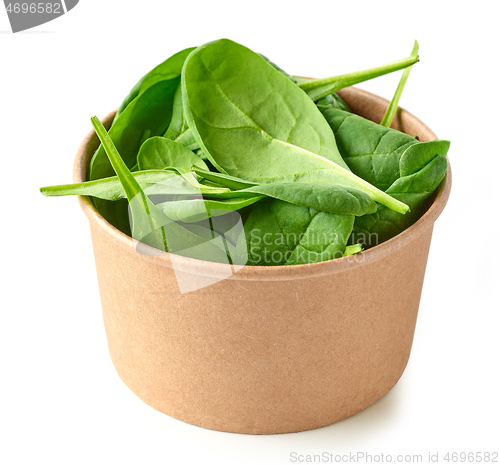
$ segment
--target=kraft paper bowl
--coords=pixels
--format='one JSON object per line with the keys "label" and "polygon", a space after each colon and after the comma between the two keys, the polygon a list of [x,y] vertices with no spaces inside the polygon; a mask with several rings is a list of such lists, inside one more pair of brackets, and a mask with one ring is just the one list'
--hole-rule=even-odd
{"label": "kraft paper bowl", "polygon": [[[182,421],[214,430],[254,434],[270,434],[302,431],[328,425],[357,413],[379,400],[395,385],[405,369],[411,349],[433,226],[448,200],[451,186],[451,173],[450,168],[428,211],[412,226],[396,237],[358,255],[307,265],[281,266],[246,266],[233,275],[230,266],[168,254],[159,257],[138,254],[134,240],[110,225],[95,209],[87,197],[80,197],[79,202],[90,223],[102,308],[110,356],[119,376],[134,393],[152,407]],[[354,112],[380,122],[388,101],[354,87],[340,92]],[[99,142],[92,130],[79,147],[74,168],[74,182],[86,181],[88,164]],[[437,138],[427,126],[407,111],[399,110],[394,127],[425,141]],[[197,290],[186,293],[179,292],[178,279],[199,285]],[[110,126],[113,111],[103,121]],[[205,287],[214,277],[221,281]]]}

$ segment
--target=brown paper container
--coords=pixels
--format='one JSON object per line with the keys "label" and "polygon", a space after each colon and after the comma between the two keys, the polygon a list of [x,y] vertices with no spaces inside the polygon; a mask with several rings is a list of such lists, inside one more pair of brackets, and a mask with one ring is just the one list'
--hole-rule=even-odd
{"label": "brown paper container", "polygon": [[[99,215],[87,197],[80,197],[80,204],[90,223],[105,327],[111,359],[119,375],[128,387],[147,404],[177,419],[210,429],[240,433],[263,434],[294,432],[325,426],[358,413],[384,396],[396,383],[404,371],[411,349],[433,225],[446,203],[451,189],[451,173],[449,169],[432,205],[422,218],[400,235],[359,255],[308,265],[280,266],[245,266],[234,275],[229,265],[206,262],[169,254],[159,257],[138,255],[134,240],[117,230]],[[340,92],[354,111],[379,122],[389,102],[355,87]],[[92,130],[80,146],[75,162],[74,182],[86,181],[88,163],[98,143]],[[398,115],[394,126],[425,141],[435,139],[434,133],[413,115],[403,110]],[[180,293],[177,278],[202,283],[214,276],[229,278],[188,293]],[[110,113],[103,122],[109,124],[114,114]],[[174,258],[177,277],[171,265]]]}

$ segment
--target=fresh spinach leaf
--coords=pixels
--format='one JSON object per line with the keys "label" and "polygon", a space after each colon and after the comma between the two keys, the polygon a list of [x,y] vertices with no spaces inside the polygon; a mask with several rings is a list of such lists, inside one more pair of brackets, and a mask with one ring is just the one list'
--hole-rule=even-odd
{"label": "fresh spinach leaf", "polygon": [[447,151],[447,141],[431,141],[411,146],[407,151],[421,152],[429,147],[433,147],[434,157],[421,168],[416,168],[417,164],[412,166],[417,170],[412,173],[407,172],[393,183],[387,192],[404,202],[411,207],[411,212],[404,216],[397,216],[391,211],[383,206],[379,205],[377,211],[373,214],[357,217],[353,228],[352,241],[369,247],[377,245],[391,238],[405,230],[421,217],[428,207],[428,202],[446,174],[447,166],[447,160],[445,155]]}
{"label": "fresh spinach leaf", "polygon": [[294,83],[298,83],[300,79],[293,76],[288,73],[276,64],[269,59],[269,58],[262,54],[259,54],[264,60],[283,75],[287,77],[288,79]]}
{"label": "fresh spinach leaf", "polygon": [[337,94],[333,93],[319,100],[316,104],[319,108],[323,111],[329,108],[337,108],[349,112],[351,111],[346,102]]}
{"label": "fresh spinach leaf", "polygon": [[[180,81],[180,75],[185,59],[193,49],[182,50],[158,66],[140,80],[122,104],[118,113],[115,117],[109,133],[127,167],[135,167],[137,154],[142,143],[151,136],[162,135],[170,123],[174,95]],[[126,234],[130,234],[126,202],[111,204],[105,200],[94,198],[93,201],[96,208],[109,222]],[[113,176],[114,172],[101,144],[91,159],[89,171],[89,180],[93,180]]]}
{"label": "fresh spinach leaf", "polygon": [[[125,100],[118,115],[114,119],[109,133],[127,167],[135,165],[138,151],[143,142],[150,137],[164,134],[171,120],[174,97],[179,84],[182,68],[186,58],[194,48],[188,48],[174,55],[155,68],[143,78],[137,84]],[[111,166],[102,146],[97,149],[90,163],[90,174],[89,179],[93,180],[113,175]]]}
{"label": "fresh spinach leaf", "polygon": [[403,214],[409,208],[350,172],[338,152],[333,134],[313,102],[295,85],[256,54],[247,48],[228,40],[223,39],[200,47],[190,54],[184,65],[182,77],[184,113],[195,138],[212,163],[219,171],[251,181],[262,183],[278,180],[296,180],[298,175],[309,176],[309,182],[321,182],[320,178],[312,180],[311,172],[329,171],[330,178],[335,177],[335,184],[360,190],[370,195],[373,199]]}
{"label": "fresh spinach leaf", "polygon": [[256,195],[249,197],[240,197],[224,199],[196,199],[176,200],[160,203],[156,205],[168,218],[176,222],[193,223],[201,221],[211,217],[224,215],[230,212],[234,212],[254,204],[264,198],[264,195]]}
{"label": "fresh spinach leaf", "polygon": [[217,181],[222,185],[231,188],[232,192],[218,194],[218,197],[248,196],[257,193],[271,198],[278,199],[294,204],[334,213],[359,215],[376,212],[376,204],[370,196],[357,190],[329,184],[319,185],[298,182],[292,183],[286,183],[275,182],[257,185],[253,183],[248,183],[238,178],[223,174],[194,169],[197,174]]}
{"label": "fresh spinach leaf", "polygon": [[340,257],[344,254],[345,248],[353,227],[354,217],[350,215],[344,215],[334,214],[291,204],[280,200],[261,201],[253,207],[244,226],[244,233],[239,236],[237,243],[237,258],[247,252],[248,265],[287,265],[313,263]]}
{"label": "fresh spinach leaf", "polygon": [[[332,132],[312,103],[296,86],[263,60],[259,55],[244,47],[229,40],[222,39],[200,47],[190,54],[183,69],[182,78],[184,110],[190,127],[202,149],[221,172],[226,172],[225,167],[234,172],[239,171],[230,167],[243,164],[241,152],[248,151],[246,158],[249,174],[254,173],[260,160],[253,160],[260,150],[269,153],[269,146],[284,150],[285,142],[291,144],[300,143],[300,148],[319,154],[319,156],[346,168],[337,150]],[[282,161],[277,161],[275,167],[262,165],[261,171],[269,169],[281,173],[284,169]],[[249,176],[239,176],[251,180]],[[228,173],[235,176],[240,173]],[[235,150],[238,155],[231,155]],[[318,168],[325,168],[322,163]]]}
{"label": "fresh spinach leaf", "polygon": [[423,213],[427,207],[427,201],[445,176],[447,167],[446,157],[450,142],[441,140],[421,142],[411,136],[393,129],[382,126],[357,115],[334,108],[323,110],[323,115],[333,129],[340,152],[352,171],[378,188],[409,206],[411,211],[403,216],[395,213],[383,206],[379,205],[376,213],[356,218],[352,240],[367,247],[374,246],[396,235],[414,223]]}
{"label": "fresh spinach leaf", "polygon": [[120,106],[115,116],[115,121],[125,109],[137,96],[145,91],[155,84],[161,81],[173,79],[178,76],[178,70],[181,69],[186,58],[195,48],[187,48],[173,55],[154,68],[140,79],[134,86]]}
{"label": "fresh spinach leaf", "polygon": [[172,119],[168,128],[165,134],[165,137],[173,140],[185,146],[190,150],[195,151],[199,149],[199,146],[193,135],[185,118],[183,107],[182,86],[179,85],[174,98]]}
{"label": "fresh spinach leaf", "polygon": [[[126,108],[110,129],[109,134],[127,166],[132,167],[136,162],[138,152],[143,142],[150,137],[163,134],[170,121],[174,94],[179,82],[179,77],[170,80],[162,81],[157,83],[134,99]],[[113,170],[102,145],[97,150],[90,163],[90,181],[114,175]]]}
{"label": "fresh spinach leaf", "polygon": [[386,191],[400,175],[399,168],[399,163],[401,156],[408,147],[419,142],[413,137],[406,134],[380,125],[357,115],[332,107],[319,107],[328,123],[334,132],[338,148],[345,162],[354,173],[379,189]]}
{"label": "fresh spinach leaf", "polygon": [[167,138],[156,136],[145,141],[142,145],[137,156],[137,161],[139,170],[159,169],[163,169],[167,167],[176,167],[189,169],[193,166],[208,170],[208,168],[201,158],[184,146]]}
{"label": "fresh spinach leaf", "polygon": [[247,188],[237,191],[233,191],[229,193],[222,193],[216,196],[220,198],[231,197],[252,196],[256,194],[279,200],[285,201],[289,203],[322,211],[339,214],[347,214],[359,216],[369,213],[374,213],[377,209],[375,201],[369,196],[363,192],[348,188],[332,185],[314,185],[306,183],[268,183]]}
{"label": "fresh spinach leaf", "polygon": [[428,201],[445,176],[447,168],[447,161],[446,157],[449,147],[449,141],[437,140],[415,144],[409,147],[402,155],[400,161],[400,175],[386,191],[411,207],[411,212],[406,216],[395,216],[382,206],[378,206],[376,213],[357,218],[353,231],[353,241],[365,244],[367,246],[374,246],[389,239],[398,234],[410,226],[423,215],[428,206]]}

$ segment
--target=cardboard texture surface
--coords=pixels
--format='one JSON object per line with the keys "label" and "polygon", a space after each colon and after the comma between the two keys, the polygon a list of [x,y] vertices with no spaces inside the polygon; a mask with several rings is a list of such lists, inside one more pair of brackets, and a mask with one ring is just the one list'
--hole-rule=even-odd
{"label": "cardboard texture surface", "polygon": [[[304,266],[245,267],[225,280],[189,293],[180,294],[170,256],[154,257],[137,254],[133,240],[110,225],[96,212],[88,198],[80,197],[80,203],[90,222],[105,327],[110,355],[118,374],[130,389],[149,405],[177,419],[210,429],[239,433],[266,434],[302,431],[327,425],[357,413],[383,397],[396,383],[405,369],[410,354],[434,221],[446,204],[451,186],[451,174],[449,170],[431,207],[419,221],[400,235],[359,255]],[[388,104],[386,100],[355,88],[339,92],[353,110],[379,122]],[[208,275],[228,276],[228,266],[179,257],[175,272],[188,280],[199,280]],[[85,181],[89,161],[97,145],[97,138],[92,130],[80,146],[75,163],[74,182]],[[435,139],[434,133],[410,113],[399,110],[394,127],[417,136],[421,141]],[[104,119],[109,125],[114,112]]]}

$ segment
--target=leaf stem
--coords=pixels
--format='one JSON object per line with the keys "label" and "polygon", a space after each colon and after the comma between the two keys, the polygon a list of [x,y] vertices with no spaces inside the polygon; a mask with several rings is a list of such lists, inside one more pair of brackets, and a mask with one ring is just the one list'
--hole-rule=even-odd
{"label": "leaf stem", "polygon": [[323,162],[329,165],[329,169],[333,171],[349,182],[349,185],[370,195],[374,200],[399,213],[404,214],[410,210],[408,206],[402,202],[385,193],[363,179],[332,161],[318,154],[316,154],[298,146],[293,145],[286,142],[274,139],[275,142],[291,148],[296,151],[302,152]]}
{"label": "leaf stem", "polygon": [[348,256],[356,254],[363,251],[363,248],[362,244],[354,244],[352,245],[347,245],[344,252],[344,256]]}
{"label": "leaf stem", "polygon": [[148,233],[154,233],[154,237],[149,244],[154,247],[168,251],[165,232],[162,226],[158,229],[159,225],[155,225],[152,215],[151,208],[155,209],[153,204],[149,205],[147,197],[137,181],[131,173],[121,157],[111,138],[99,119],[95,116],[91,118],[92,124],[99,138],[113,168],[116,173],[126,195],[131,209],[133,221],[132,229],[133,237],[139,241],[143,240],[145,236],[144,232]]}
{"label": "leaf stem", "polygon": [[132,175],[125,163],[123,161],[111,138],[99,119],[95,116],[91,118],[92,124],[103,146],[111,164],[121,183],[129,201],[138,194],[145,196],[139,184]]}
{"label": "leaf stem", "polygon": [[[397,88],[393,97],[380,124],[386,127],[390,127],[397,111],[400,99],[408,78],[412,67],[410,66],[405,69],[399,82]],[[414,47],[411,53],[410,58],[418,56],[419,44],[415,39]]]}
{"label": "leaf stem", "polygon": [[379,66],[363,70],[345,74],[324,78],[305,81],[298,84],[314,101],[318,100],[341,89],[402,69],[409,67],[419,61],[418,55],[412,56],[389,63]]}

